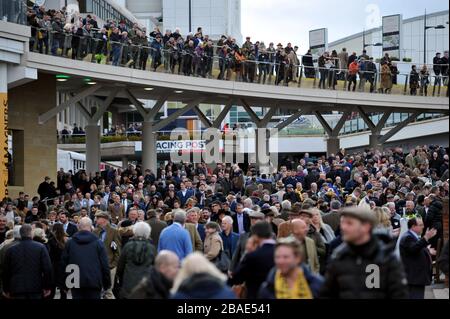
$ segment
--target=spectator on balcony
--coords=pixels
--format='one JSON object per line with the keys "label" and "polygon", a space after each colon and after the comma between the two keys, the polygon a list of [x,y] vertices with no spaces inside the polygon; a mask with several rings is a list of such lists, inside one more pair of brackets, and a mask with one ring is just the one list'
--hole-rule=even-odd
{"label": "spectator on balcony", "polygon": [[348,86],[347,90],[350,91],[351,85],[353,82],[353,87],[352,91],[355,91],[356,89],[357,79],[357,75],[359,71],[359,65],[357,60],[355,58],[352,63],[349,65],[348,78]]}
{"label": "spectator on balcony", "polygon": [[427,65],[423,65],[422,69],[420,71],[420,94],[424,96],[427,96],[428,92],[428,86],[430,82],[429,78],[430,74],[428,70]]}
{"label": "spectator on balcony", "polygon": [[112,49],[112,65],[117,66],[119,65],[122,44],[121,41],[121,34],[119,28],[115,27],[112,32],[110,36],[110,41]]}
{"label": "spectator on balcony", "polygon": [[381,67],[381,83],[380,92],[382,93],[386,93],[386,94],[391,91],[393,85],[392,80],[392,75],[391,70],[388,65],[387,63],[383,63]]}
{"label": "spectator on balcony", "polygon": [[413,96],[417,95],[417,90],[419,86],[419,73],[417,72],[416,65],[413,65],[410,74],[410,78],[409,82],[410,88],[410,95],[414,95]]}
{"label": "spectator on balcony", "polygon": [[304,67],[304,73],[306,78],[314,78],[315,76],[315,72],[314,67],[312,54],[310,48],[302,58],[302,64]]}

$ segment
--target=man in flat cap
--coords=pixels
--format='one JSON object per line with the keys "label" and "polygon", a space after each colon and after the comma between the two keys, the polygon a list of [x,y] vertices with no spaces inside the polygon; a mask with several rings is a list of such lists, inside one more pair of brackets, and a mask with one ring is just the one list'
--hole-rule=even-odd
{"label": "man in flat cap", "polygon": [[120,256],[121,244],[121,237],[117,228],[113,228],[110,223],[110,217],[109,213],[102,211],[98,210],[95,215],[95,221],[96,227],[93,233],[98,236],[101,241],[103,242],[108,259],[109,266],[111,274],[111,288],[104,292],[104,299],[115,299],[112,290],[118,262]]}
{"label": "man in flat cap", "polygon": [[407,282],[403,266],[394,251],[395,246],[391,246],[383,242],[371,232],[376,224],[375,214],[370,209],[355,207],[346,207],[341,212],[341,220],[340,227],[344,243],[335,250],[328,265],[325,277],[325,282],[322,288],[321,297],[335,299],[404,299],[408,297]]}

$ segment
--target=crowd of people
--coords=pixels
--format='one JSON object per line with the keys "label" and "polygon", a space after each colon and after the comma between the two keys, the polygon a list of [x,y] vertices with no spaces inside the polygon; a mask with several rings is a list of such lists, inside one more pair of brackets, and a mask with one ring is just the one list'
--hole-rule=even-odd
{"label": "crowd of people", "polygon": [[[432,260],[436,261],[442,271],[448,275],[448,242],[444,243],[443,201],[449,196],[449,158],[446,149],[435,145],[417,147],[407,152],[399,148],[382,151],[368,150],[360,153],[346,154],[344,150],[330,156],[312,157],[307,153],[300,159],[289,158],[282,162],[277,171],[270,175],[260,174],[257,168],[251,165],[244,169],[237,164],[161,163],[156,172],[132,165],[125,169],[108,169],[90,176],[84,171],[72,172],[58,171],[56,181],[46,177],[37,190],[38,196],[31,197],[21,192],[18,198],[5,198],[0,204],[0,285],[3,298],[19,299],[62,298],[84,299],[115,298],[129,299],[256,298],[299,299],[326,298],[406,298],[423,299],[425,288],[440,276],[440,269],[432,269]],[[380,268],[380,277],[375,289],[367,284],[367,267],[374,265]]]}
{"label": "crowd of people", "polygon": [[[99,25],[94,15],[88,15],[84,18],[77,14],[69,14],[64,10],[45,10],[44,6],[35,6],[27,11],[28,24],[32,27],[32,39],[30,43],[30,50],[36,50],[42,53],[67,56],[71,58],[106,64],[119,65],[146,70],[148,61],[155,72],[162,64],[167,72],[186,75],[230,80],[234,74],[237,81],[265,83],[269,81],[277,85],[287,85],[291,82],[298,82],[301,76],[308,78],[319,78],[319,88],[336,89],[337,80],[348,80],[347,90],[355,91],[359,78],[359,90],[363,91],[366,83],[370,82],[370,92],[375,92],[376,82],[380,81],[380,86],[376,91],[380,93],[390,93],[400,73],[395,61],[387,54],[380,59],[378,68],[373,57],[369,57],[365,49],[360,56],[355,51],[350,55],[344,47],[341,52],[325,52],[316,59],[310,50],[300,57],[297,46],[270,43],[267,47],[263,41],[252,42],[250,37],[240,46],[234,37],[224,35],[218,40],[213,40],[199,27],[196,32],[183,36],[180,29],[168,30],[163,34],[157,26],[151,33],[137,24],[130,26],[124,20],[118,21],[108,20],[104,26]],[[413,65],[409,77],[410,95],[416,95],[418,88],[421,95],[427,95],[431,75],[425,64],[419,72]],[[448,85],[448,50],[441,56],[438,52],[433,61],[434,85]],[[213,65],[218,66],[218,74],[213,74]]]}

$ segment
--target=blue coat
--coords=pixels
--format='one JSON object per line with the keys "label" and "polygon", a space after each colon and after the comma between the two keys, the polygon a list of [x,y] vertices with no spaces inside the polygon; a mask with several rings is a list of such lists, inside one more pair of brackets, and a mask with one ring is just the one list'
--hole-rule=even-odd
{"label": "blue coat", "polygon": [[173,223],[172,225],[163,229],[160,236],[158,246],[158,252],[164,250],[168,250],[173,252],[179,257],[180,261],[184,259],[187,255],[193,252],[192,243],[190,237],[189,232],[185,229],[181,225],[177,223]]}
{"label": "blue coat", "polygon": [[233,256],[238,244],[239,238],[239,234],[234,232],[231,232],[229,236],[226,236],[224,232],[220,232],[221,239],[222,237],[224,251],[228,253],[228,256],[231,258]]}

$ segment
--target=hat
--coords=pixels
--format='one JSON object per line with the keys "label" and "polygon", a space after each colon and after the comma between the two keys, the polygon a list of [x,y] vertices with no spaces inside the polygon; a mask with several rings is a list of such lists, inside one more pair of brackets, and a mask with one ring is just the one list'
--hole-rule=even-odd
{"label": "hat", "polygon": [[264,219],[265,217],[264,213],[251,210],[248,214],[249,217],[255,219]]}
{"label": "hat", "polygon": [[374,213],[369,209],[358,207],[346,207],[341,210],[341,216],[346,216],[354,218],[360,220],[360,221],[366,223],[370,223],[373,227],[376,223],[376,217]]}
{"label": "hat", "polygon": [[96,218],[102,218],[109,219],[109,217],[110,217],[108,213],[103,211],[97,211],[95,215]]}
{"label": "hat", "polygon": [[314,209],[302,209],[299,211],[299,215],[305,214],[309,216],[311,218],[313,217],[314,213]]}
{"label": "hat", "polygon": [[285,187],[288,188],[293,188],[293,185],[291,184],[289,184]]}
{"label": "hat", "polygon": [[280,43],[276,46],[278,47],[282,46],[280,47],[284,46]]}

